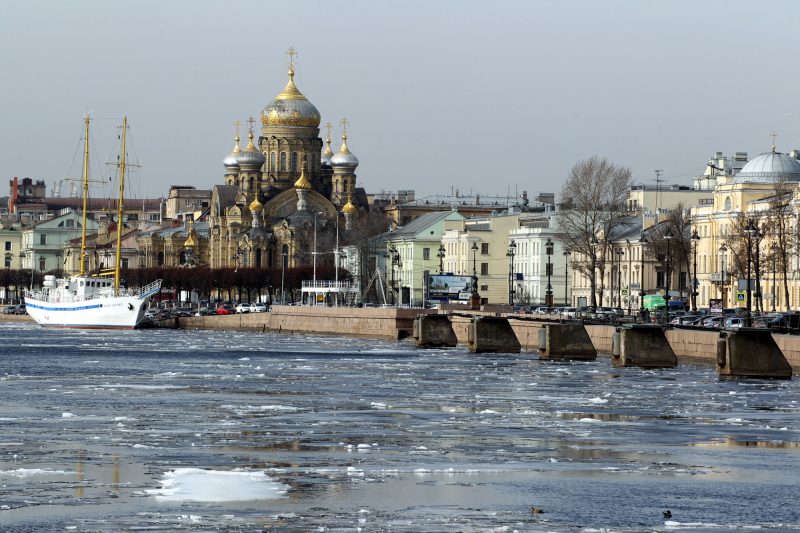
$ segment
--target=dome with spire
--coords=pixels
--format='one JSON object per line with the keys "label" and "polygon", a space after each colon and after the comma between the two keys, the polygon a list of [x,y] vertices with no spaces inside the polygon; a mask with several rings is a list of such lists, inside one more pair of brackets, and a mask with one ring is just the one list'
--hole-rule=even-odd
{"label": "dome with spire", "polygon": [[260,167],[265,163],[265,155],[256,148],[253,142],[253,134],[251,130],[249,134],[249,142],[245,150],[240,152],[237,158],[237,162],[240,167],[251,167],[255,168]]}
{"label": "dome with spire", "polygon": [[796,182],[800,181],[800,163],[797,159],[786,154],[775,152],[773,148],[773,151],[762,154],[748,161],[734,177],[734,181],[740,183],[773,183],[781,181],[789,181]]}
{"label": "dome with spire", "polygon": [[293,126],[320,127],[320,114],[316,107],[296,88],[294,81],[294,69],[291,65],[288,72],[289,78],[287,84],[271,103],[262,110],[262,126]]}
{"label": "dome with spire", "polygon": [[343,167],[355,169],[359,163],[358,158],[350,152],[346,144],[347,134],[342,134],[342,144],[338,153],[332,156],[330,163],[334,167]]}
{"label": "dome with spire", "polygon": [[259,201],[257,196],[249,206],[250,211],[255,212],[257,212],[263,209],[263,204]]}
{"label": "dome with spire", "polygon": [[348,199],[347,203],[343,206],[342,211],[343,214],[352,214],[356,212],[357,212],[357,208],[352,204],[351,199],[349,196]]}
{"label": "dome with spire", "polygon": [[241,151],[239,144],[239,139],[238,134],[235,138],[235,145],[231,153],[226,156],[223,161],[223,165],[227,168],[234,169],[238,169],[239,165],[238,161],[238,157]]}
{"label": "dome with spire", "polygon": [[326,140],[326,147],[321,157],[321,165],[324,167],[331,167],[331,160],[334,154],[330,146],[331,141],[329,136]]}
{"label": "dome with spire", "polygon": [[311,182],[306,178],[304,168],[301,172],[300,178],[294,183],[294,188],[297,189],[308,190],[312,188]]}

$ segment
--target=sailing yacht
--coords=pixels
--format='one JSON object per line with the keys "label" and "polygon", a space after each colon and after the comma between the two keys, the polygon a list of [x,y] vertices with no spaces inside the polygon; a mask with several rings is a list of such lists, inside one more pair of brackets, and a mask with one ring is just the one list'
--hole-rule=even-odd
{"label": "sailing yacht", "polygon": [[85,273],[87,204],[88,196],[89,138],[89,114],[85,117],[85,140],[83,170],[83,217],[79,274],[66,278],[57,278],[53,275],[45,275],[41,290],[31,291],[25,298],[27,312],[38,324],[47,327],[122,329],[133,329],[142,322],[149,298],[160,290],[162,280],[157,280],[134,292],[120,287],[121,252],[126,146],[127,117],[123,117],[121,153],[119,164],[120,180],[117,221],[116,255],[114,269],[94,275]]}

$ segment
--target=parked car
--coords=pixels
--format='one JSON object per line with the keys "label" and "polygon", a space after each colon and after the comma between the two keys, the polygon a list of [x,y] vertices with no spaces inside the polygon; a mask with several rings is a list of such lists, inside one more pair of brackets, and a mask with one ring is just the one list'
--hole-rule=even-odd
{"label": "parked car", "polygon": [[219,315],[226,315],[235,314],[236,311],[234,307],[230,304],[225,303],[219,306],[216,310],[216,314]]}
{"label": "parked car", "polygon": [[4,308],[3,313],[9,315],[13,315],[17,314],[18,305],[9,305]]}
{"label": "parked car", "polygon": [[180,307],[174,308],[171,312],[173,317],[191,317],[195,315],[194,309],[189,307]]}
{"label": "parked car", "polygon": [[240,303],[236,305],[235,309],[235,313],[240,314],[245,313],[249,313],[250,311],[250,304],[246,303]]}
{"label": "parked car", "polygon": [[253,313],[262,312],[266,312],[267,310],[267,305],[263,303],[257,302],[255,303],[251,303],[249,312]]}
{"label": "parked car", "polygon": [[739,329],[745,327],[745,323],[746,319],[741,317],[730,317],[725,320],[724,325],[724,329]]}
{"label": "parked car", "polygon": [[215,309],[207,307],[201,307],[195,314],[195,316],[206,316],[213,315],[217,314]]}
{"label": "parked car", "polygon": [[715,329],[720,329],[724,323],[725,316],[713,316],[709,317],[703,318],[702,325],[704,328]]}
{"label": "parked car", "polygon": [[545,306],[539,306],[534,309],[534,313],[537,314],[548,314],[549,312],[549,308]]}
{"label": "parked car", "polygon": [[18,305],[16,310],[14,314],[19,315],[23,315],[27,314],[26,308],[26,304],[21,304],[19,305]]}
{"label": "parked car", "polygon": [[561,316],[572,318],[576,316],[576,311],[578,310],[574,307],[566,307],[561,311]]}

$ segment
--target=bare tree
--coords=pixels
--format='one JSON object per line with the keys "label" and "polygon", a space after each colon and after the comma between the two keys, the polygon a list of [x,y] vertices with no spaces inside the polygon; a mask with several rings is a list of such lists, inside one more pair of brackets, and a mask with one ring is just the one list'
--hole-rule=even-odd
{"label": "bare tree", "polygon": [[[732,275],[746,279],[749,285],[754,276],[756,280],[754,293],[755,299],[754,305],[756,310],[762,310],[760,283],[761,275],[767,261],[761,261],[760,254],[761,244],[765,234],[766,223],[768,219],[768,213],[759,211],[741,212],[736,214],[727,230],[724,243],[731,252],[732,262],[728,265],[731,269]],[[754,233],[747,233],[751,225],[759,230]],[[747,279],[749,274],[751,279]]]}
{"label": "bare tree", "polygon": [[[670,283],[664,285],[672,287],[671,281],[677,271],[678,287],[681,292],[686,287],[684,282],[688,281],[691,287],[691,268],[692,252],[691,229],[691,218],[688,210],[684,209],[683,204],[678,204],[675,208],[669,211],[665,220],[650,230],[648,245],[649,252],[659,261],[663,263],[665,270],[664,275],[670,277]],[[683,272],[687,273],[686,277],[681,276]],[[669,235],[669,240],[665,237]],[[688,292],[693,292],[693,288]],[[668,300],[669,295],[665,295]]]}
{"label": "bare tree", "polygon": [[[587,275],[590,281],[592,307],[597,307],[597,272],[599,267],[602,281],[608,245],[608,238],[613,230],[622,222],[625,214],[625,204],[632,180],[632,174],[629,168],[616,165],[604,158],[594,156],[586,160],[576,163],[570,171],[561,193],[564,206],[559,213],[559,224],[564,236],[565,246],[570,252],[582,254],[588,260],[574,263],[574,268]],[[602,238],[602,242],[598,242],[598,235]]]}
{"label": "bare tree", "polygon": [[[769,201],[769,213],[765,221],[765,232],[771,236],[775,248],[769,250],[769,260],[774,263],[775,271],[780,272],[783,282],[783,293],[786,310],[789,310],[789,289],[788,280],[789,260],[795,249],[795,241],[792,237],[792,202],[797,187],[796,183],[784,179],[775,184],[775,194]],[[773,288],[773,299],[777,296],[777,291]]]}

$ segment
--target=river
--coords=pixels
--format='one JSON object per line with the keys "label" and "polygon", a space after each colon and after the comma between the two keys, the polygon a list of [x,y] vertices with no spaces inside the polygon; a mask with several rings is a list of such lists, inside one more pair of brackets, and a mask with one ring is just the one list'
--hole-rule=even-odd
{"label": "river", "polygon": [[323,336],[163,330],[125,331],[45,330],[31,324],[0,324],[0,529],[11,531],[490,531],[675,530],[800,529],[800,507],[797,503],[800,456],[800,386],[797,381],[720,381],[710,364],[685,362],[671,370],[613,369],[607,356],[581,363],[538,362],[535,354],[473,355],[464,348],[418,350],[410,343]]}

